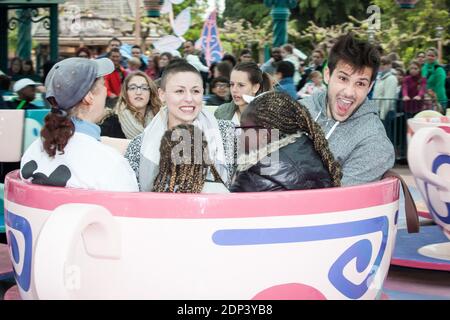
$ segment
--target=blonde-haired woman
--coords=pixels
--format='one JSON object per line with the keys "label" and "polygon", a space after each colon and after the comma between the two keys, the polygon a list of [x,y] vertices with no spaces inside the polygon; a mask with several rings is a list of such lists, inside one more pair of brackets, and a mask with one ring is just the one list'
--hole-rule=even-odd
{"label": "blonde-haired woman", "polygon": [[124,81],[122,85],[121,92],[118,102],[115,108],[107,111],[106,115],[100,123],[101,131],[101,135],[110,137],[132,139],[141,134],[154,117],[159,111],[161,104],[156,85],[145,73],[139,71],[128,76]]}

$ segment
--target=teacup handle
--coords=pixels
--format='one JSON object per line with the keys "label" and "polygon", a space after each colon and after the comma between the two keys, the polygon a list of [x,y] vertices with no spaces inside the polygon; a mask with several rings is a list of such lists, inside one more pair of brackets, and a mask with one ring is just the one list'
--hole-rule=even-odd
{"label": "teacup handle", "polygon": [[416,205],[406,183],[400,174],[392,170],[388,170],[383,176],[383,178],[394,177],[398,179],[400,183],[403,190],[405,201],[405,211],[407,227],[408,233],[418,233],[420,228]]}
{"label": "teacup handle", "polygon": [[432,127],[434,128],[422,128],[416,132],[412,139],[408,149],[408,163],[411,171],[415,177],[424,180],[438,188],[442,201],[450,201],[448,194],[449,194],[449,190],[450,182],[445,180],[432,172],[430,168],[425,155],[430,151],[428,146],[431,139],[433,139],[433,146],[437,153],[450,155],[450,135],[440,128]]}
{"label": "teacup handle", "polygon": [[35,251],[34,276],[37,296],[41,299],[71,299],[73,290],[77,289],[68,283],[74,275],[67,273],[71,271],[67,263],[72,255],[81,234],[86,252],[93,257],[103,259],[121,259],[121,235],[119,227],[114,218],[107,209],[101,206],[89,204],[66,204],[60,206],[53,211],[45,223],[38,238]]}

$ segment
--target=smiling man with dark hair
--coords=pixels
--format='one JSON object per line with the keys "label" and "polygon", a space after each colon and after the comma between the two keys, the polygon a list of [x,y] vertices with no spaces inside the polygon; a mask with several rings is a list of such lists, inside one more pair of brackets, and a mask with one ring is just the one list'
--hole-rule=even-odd
{"label": "smiling man with dark hair", "polygon": [[352,33],[339,38],[331,50],[328,62],[328,68],[324,70],[324,78],[328,86],[327,92],[319,92],[300,101],[302,105],[306,106],[317,123],[320,124],[326,135],[335,158],[341,163],[343,174],[342,185],[355,185],[375,181],[381,178],[385,172],[393,167],[395,160],[394,148],[387,136],[383,125],[379,118],[377,104],[367,99],[368,94],[374,83],[380,64],[380,55],[378,49],[367,42],[356,39]]}

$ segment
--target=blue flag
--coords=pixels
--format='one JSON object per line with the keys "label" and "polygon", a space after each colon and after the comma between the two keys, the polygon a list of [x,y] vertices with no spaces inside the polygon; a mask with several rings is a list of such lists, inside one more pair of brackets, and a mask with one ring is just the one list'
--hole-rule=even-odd
{"label": "blue flag", "polygon": [[216,19],[217,13],[216,9],[211,13],[206,21],[205,21],[201,35],[201,46],[203,53],[204,51],[206,62],[209,67],[212,63],[221,61],[223,54],[222,46],[220,42]]}

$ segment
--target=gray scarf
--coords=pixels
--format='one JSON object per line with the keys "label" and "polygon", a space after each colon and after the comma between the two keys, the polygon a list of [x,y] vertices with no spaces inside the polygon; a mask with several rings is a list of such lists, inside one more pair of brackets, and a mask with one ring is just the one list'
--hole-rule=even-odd
{"label": "gray scarf", "polygon": [[132,139],[141,134],[144,130],[146,126],[150,123],[154,116],[150,110],[148,111],[145,117],[144,125],[142,125],[129,109],[127,109],[124,104],[120,105],[117,113],[121,127],[127,139]]}

